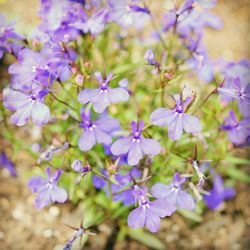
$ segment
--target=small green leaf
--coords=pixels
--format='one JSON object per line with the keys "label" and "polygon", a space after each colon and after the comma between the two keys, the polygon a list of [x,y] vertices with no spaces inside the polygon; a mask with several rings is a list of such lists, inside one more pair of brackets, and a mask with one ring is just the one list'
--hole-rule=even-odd
{"label": "small green leaf", "polygon": [[248,159],[240,158],[232,156],[227,156],[225,159],[225,161],[229,162],[233,164],[242,165],[250,165],[250,160]]}
{"label": "small green leaf", "polygon": [[179,210],[179,213],[183,215],[185,217],[193,221],[198,223],[202,222],[202,217],[200,215],[193,211],[185,210]]}
{"label": "small green leaf", "polygon": [[160,250],[164,250],[166,247],[164,245],[158,238],[153,235],[149,233],[147,233],[140,229],[129,229],[128,234],[131,238],[138,241],[147,246],[152,248],[153,249]]}
{"label": "small green leaf", "polygon": [[226,174],[227,172],[227,175],[231,177],[233,179],[248,183],[250,183],[250,178],[247,174],[242,171],[235,168],[228,168]]}

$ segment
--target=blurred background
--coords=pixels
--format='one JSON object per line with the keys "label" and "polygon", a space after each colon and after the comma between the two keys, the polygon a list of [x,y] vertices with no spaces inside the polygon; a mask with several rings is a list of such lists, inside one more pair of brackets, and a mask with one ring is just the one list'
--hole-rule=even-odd
{"label": "blurred background", "polygon": [[[51,206],[47,209],[37,210],[33,203],[34,198],[31,193],[26,187],[26,177],[23,173],[32,167],[28,157],[22,152],[17,158],[17,170],[19,178],[10,178],[7,172],[1,171],[0,178],[0,250],[41,250],[48,249],[59,250],[72,232],[63,223],[78,226],[82,213],[81,207],[76,208],[68,204],[61,206]],[[227,202],[227,206],[218,211],[206,212],[201,223],[195,224],[176,213],[169,219],[162,220],[162,228],[157,235],[166,246],[168,250],[175,249],[231,249],[235,250],[244,249],[250,249],[250,198],[248,192],[249,187],[245,184],[237,184],[237,196],[234,200]],[[218,0],[218,5],[212,11],[221,17],[224,23],[223,29],[219,31],[207,30],[205,40],[211,59],[223,58],[228,61],[236,61],[242,58],[250,59],[250,0]],[[30,34],[32,29],[40,22],[36,14],[39,8],[39,0],[0,0],[0,12],[5,14],[11,20],[16,19],[17,31],[23,34]],[[90,239],[90,244],[83,249],[112,249],[110,241],[112,237],[113,225],[103,224],[98,228],[101,233]],[[113,249],[129,249],[144,250],[151,249],[131,240],[121,242],[117,241],[113,244]],[[4,142],[0,142],[0,149],[6,146]],[[78,249],[77,243],[73,249]]]}

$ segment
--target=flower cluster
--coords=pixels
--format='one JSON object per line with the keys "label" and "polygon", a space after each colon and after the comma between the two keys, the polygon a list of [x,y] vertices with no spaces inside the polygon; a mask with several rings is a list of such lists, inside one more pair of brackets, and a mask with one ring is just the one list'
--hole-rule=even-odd
{"label": "flower cluster", "polygon": [[[231,198],[235,195],[234,189],[224,187],[221,175],[227,173],[217,169],[218,163],[223,164],[223,158],[231,153],[230,148],[249,145],[250,133],[250,63],[244,60],[237,62],[225,62],[216,74],[219,80],[215,79],[215,65],[209,57],[203,41],[205,27],[222,28],[221,19],[208,11],[216,5],[216,1],[196,0],[179,1],[168,11],[164,10],[164,19],[157,28],[157,15],[143,1],[137,0],[80,1],[74,0],[42,0],[39,15],[41,23],[33,32],[31,41],[16,33],[13,24],[8,24],[1,15],[0,52],[0,60],[8,53],[12,55],[8,70],[11,80],[3,89],[3,106],[14,114],[4,114],[4,122],[10,127],[8,121],[17,126],[40,127],[39,145],[46,150],[33,150],[32,155],[36,155],[38,166],[46,170],[47,178],[34,176],[29,179],[28,186],[32,192],[37,193],[35,203],[37,208],[42,208],[54,202],[63,203],[68,199],[75,201],[83,199],[83,203],[93,205],[88,211],[97,206],[102,216],[107,209],[109,214],[117,218],[121,213],[126,214],[128,227],[133,228],[146,228],[151,232],[159,231],[161,219],[171,216],[177,209],[195,211],[203,197],[208,208],[216,210],[224,200]],[[194,146],[204,158],[214,160],[216,164],[211,163],[209,175],[213,173],[213,189],[207,190],[206,173],[202,171],[201,161],[189,157]],[[0,165],[8,169],[12,176],[17,176],[13,165],[4,152],[0,156]],[[71,249],[74,241],[86,233],[82,226],[67,242],[65,249]],[[195,86],[196,82],[204,92],[216,83],[215,89],[205,97]],[[151,39],[142,31],[144,26],[153,27]],[[191,72],[193,83],[183,85],[182,78],[189,77]],[[226,146],[224,151],[215,156],[216,151],[221,143]],[[167,137],[159,127],[167,127]],[[192,172],[188,171],[187,164],[192,164]],[[135,203],[137,208],[129,211]],[[52,168],[56,169],[54,175],[51,174]],[[226,147],[229,139],[231,147]],[[169,47],[166,41],[171,41]]]}

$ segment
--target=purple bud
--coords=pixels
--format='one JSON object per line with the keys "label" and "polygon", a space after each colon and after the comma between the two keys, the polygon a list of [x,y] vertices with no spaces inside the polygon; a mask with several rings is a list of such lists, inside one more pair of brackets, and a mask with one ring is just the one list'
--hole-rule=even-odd
{"label": "purple bud", "polygon": [[72,164],[71,166],[72,168],[73,169],[77,172],[83,172],[83,166],[81,161],[79,160],[75,160]]}
{"label": "purple bud", "polygon": [[76,83],[81,86],[83,83],[83,76],[80,74],[78,74],[75,78]]}

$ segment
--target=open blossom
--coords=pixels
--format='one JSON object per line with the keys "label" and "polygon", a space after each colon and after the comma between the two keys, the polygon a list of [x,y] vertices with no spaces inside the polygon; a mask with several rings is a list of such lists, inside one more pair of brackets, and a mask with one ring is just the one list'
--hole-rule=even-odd
{"label": "open blossom", "polygon": [[227,78],[224,84],[224,86],[218,88],[218,92],[229,101],[233,99],[237,99],[240,112],[245,116],[250,116],[250,81],[248,82],[242,80],[238,77],[239,78],[234,78],[228,77],[230,78]]}
{"label": "open blossom", "polygon": [[49,121],[50,115],[50,111],[48,107],[43,103],[44,97],[47,95],[48,91],[47,89],[41,89],[39,88],[30,95],[23,94],[22,92],[10,89],[4,89],[3,94],[3,103],[6,108],[15,112],[11,117],[11,122],[17,125],[17,126],[21,126],[26,125],[28,121],[31,116],[32,120],[36,125],[41,126],[45,124]]}
{"label": "open blossom", "polygon": [[106,145],[108,145],[112,143],[112,132],[119,129],[120,127],[119,122],[115,119],[109,118],[107,117],[101,118],[95,121],[92,121],[91,117],[91,113],[83,110],[81,112],[82,122],[80,123],[80,127],[84,129],[83,133],[80,137],[78,141],[78,145],[81,150],[83,151],[87,151],[91,149],[94,145],[98,143]]}
{"label": "open blossom", "polygon": [[58,169],[54,174],[55,175],[51,175],[51,168],[47,166],[46,171],[47,175],[47,179],[43,178],[39,176],[35,176],[31,177],[28,183],[29,188],[35,193],[39,193],[35,201],[36,207],[38,208],[42,208],[53,202],[64,203],[67,199],[67,192],[62,188],[58,187],[57,183],[62,173],[62,169]]}
{"label": "open blossom", "polygon": [[113,75],[111,72],[106,79],[103,79],[103,78],[100,72],[96,72],[95,75],[97,79],[101,86],[97,89],[91,89],[87,88],[80,92],[78,96],[78,98],[79,102],[85,104],[89,102],[93,104],[93,107],[96,113],[101,113],[111,104],[122,102],[126,102],[128,100],[129,96],[129,95],[128,91],[124,88],[120,87],[116,88],[109,88],[108,84],[112,79]]}
{"label": "open blossom", "polygon": [[204,199],[206,204],[208,208],[212,210],[216,209],[222,204],[224,200],[230,199],[234,197],[236,192],[235,191],[233,188],[225,187],[224,186],[222,178],[219,174],[216,174],[214,178],[214,182],[212,190],[209,191],[209,194],[204,195]]}
{"label": "open blossom", "polygon": [[179,208],[189,210],[193,210],[195,207],[195,203],[193,197],[187,192],[183,190],[182,191],[182,186],[184,182],[185,184],[186,179],[181,177],[179,173],[175,173],[173,180],[170,185],[165,185],[161,183],[158,183],[153,186],[151,191],[153,196],[159,199],[163,199],[167,201],[171,204],[176,208]]}
{"label": "open blossom", "polygon": [[129,165],[137,165],[139,162],[143,157],[143,155],[156,155],[160,153],[161,149],[159,142],[153,139],[148,139],[143,137],[142,135],[142,131],[144,126],[144,122],[140,120],[137,124],[134,120],[131,123],[132,134],[128,137],[123,138],[118,140],[112,144],[111,149],[110,149],[113,155],[117,156],[127,154],[128,156],[127,160]]}
{"label": "open blossom", "polygon": [[247,138],[250,137],[250,117],[243,118],[241,121],[237,121],[234,111],[230,111],[229,114],[229,116],[225,118],[225,124],[221,125],[221,129],[227,131],[228,131],[228,137],[230,141],[236,144],[244,144],[242,143],[246,142]]}
{"label": "open blossom", "polygon": [[151,115],[150,117],[150,121],[155,125],[162,126],[160,127],[168,126],[168,136],[173,140],[179,140],[183,134],[183,130],[184,130],[188,133],[196,133],[200,132],[202,127],[201,126],[199,119],[194,116],[185,113],[185,110],[192,101],[191,97],[187,97],[185,100],[181,100],[181,98],[179,94],[175,95],[174,96],[176,104],[174,108],[170,110],[163,108],[159,108],[154,111]]}
{"label": "open blossom", "polygon": [[128,216],[128,226],[131,228],[143,228],[145,225],[149,231],[154,233],[155,232],[159,230],[160,226],[160,222],[161,218],[163,218],[167,216],[169,216],[175,211],[175,207],[171,204],[164,200],[160,199],[152,201],[149,201],[147,192],[147,187],[145,186],[141,187],[135,184],[133,193],[136,201],[137,201],[139,206],[132,211]]}

